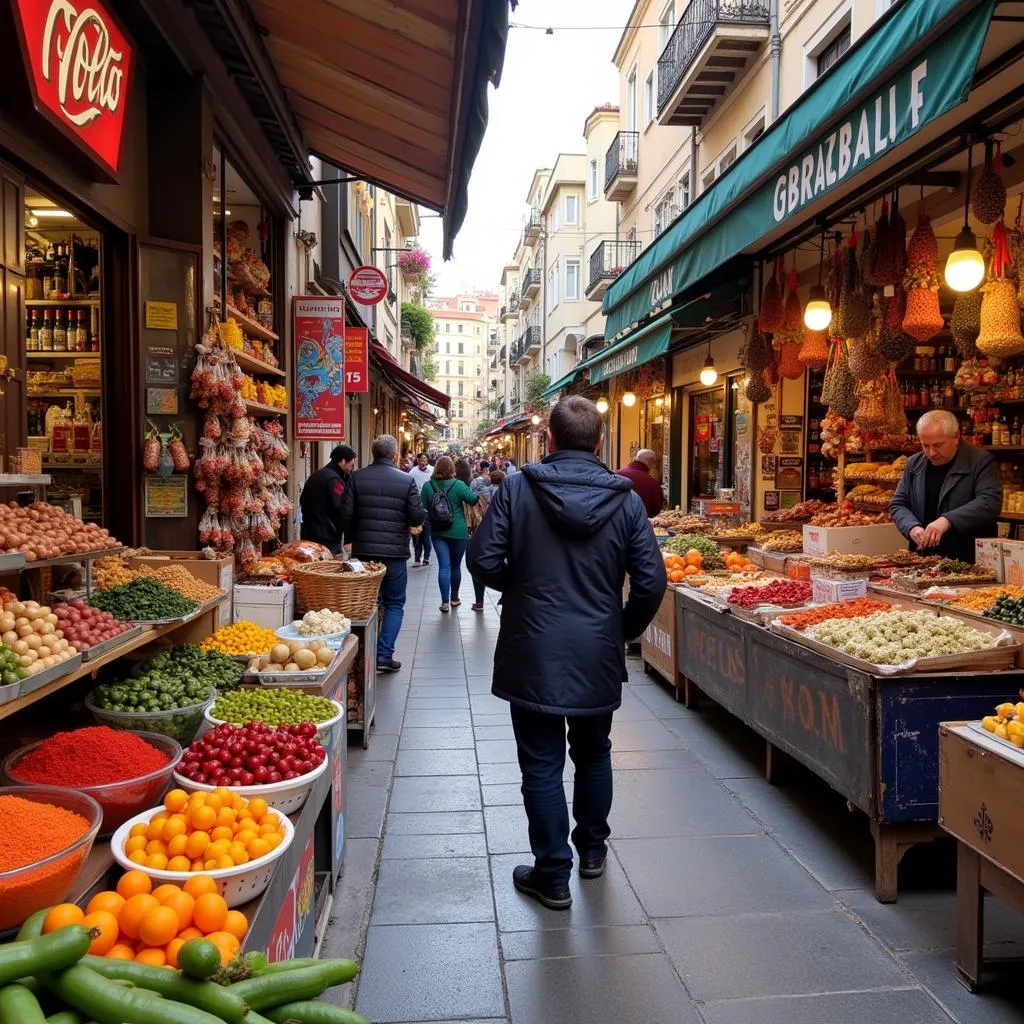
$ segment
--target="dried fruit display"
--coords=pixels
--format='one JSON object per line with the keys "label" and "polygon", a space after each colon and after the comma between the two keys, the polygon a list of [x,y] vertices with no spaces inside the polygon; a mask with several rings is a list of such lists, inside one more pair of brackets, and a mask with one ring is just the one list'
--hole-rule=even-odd
{"label": "dried fruit display", "polygon": [[886,602],[868,598],[861,598],[856,600],[834,603],[782,616],[779,620],[783,625],[801,631],[830,619],[850,619],[866,617],[876,613],[892,610],[892,606]]}
{"label": "dried fruit display", "polygon": [[761,551],[776,553],[798,553],[802,551],[803,543],[802,533],[797,531],[780,530],[772,533],[757,543]]}
{"label": "dried fruit display", "polygon": [[711,528],[710,520],[705,517],[699,516],[676,509],[674,510],[665,510],[650,520],[653,527],[658,528],[675,529],[682,532],[705,533]]}
{"label": "dried fruit display", "polygon": [[827,509],[835,508],[835,506],[816,499],[812,499],[799,503],[788,509],[783,509],[767,513],[761,517],[762,523],[772,523],[803,522],[808,521],[815,515]]}
{"label": "dried fruit display", "polygon": [[731,592],[727,600],[729,604],[748,609],[752,609],[761,605],[778,606],[796,605],[808,602],[811,597],[811,585],[807,582],[785,579],[778,579],[761,586],[746,586],[738,587]]}
{"label": "dried fruit display", "polygon": [[824,555],[812,557],[809,561],[812,568],[826,568],[842,570],[848,572],[872,570],[876,559],[872,556],[848,553],[830,552]]}
{"label": "dried fruit display", "polygon": [[854,527],[883,524],[892,522],[888,511],[876,513],[868,513],[856,510],[850,503],[845,503],[833,511],[820,513],[811,519],[810,525],[814,526],[834,528],[843,527]]}

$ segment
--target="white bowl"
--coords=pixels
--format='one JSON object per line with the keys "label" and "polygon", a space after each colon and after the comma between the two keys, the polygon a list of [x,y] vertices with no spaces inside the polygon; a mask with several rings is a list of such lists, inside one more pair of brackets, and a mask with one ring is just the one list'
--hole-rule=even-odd
{"label": "white bowl", "polygon": [[[320,743],[327,749],[330,740],[332,729],[346,714],[346,709],[341,703],[329,698],[323,698],[329,700],[337,709],[337,713],[330,719],[315,723]],[[214,705],[212,703],[204,712],[205,721],[212,726],[223,724],[225,720],[214,717],[211,712]],[[258,788],[265,789],[266,785]],[[243,790],[247,787],[239,787]]]}
{"label": "white bowl", "polygon": [[[246,798],[261,797],[266,800],[269,806],[286,815],[295,813],[303,806],[317,780],[327,770],[330,759],[325,750],[325,758],[317,767],[295,779],[274,783],[247,786],[237,785],[228,786],[232,793],[236,793]],[[219,786],[196,782],[174,771],[174,779],[176,786],[189,792],[195,791],[212,792]]]}
{"label": "white bowl", "polygon": [[328,634],[305,635],[298,633],[298,627],[302,622],[301,618],[275,630],[276,636],[283,641],[295,641],[308,642],[323,641],[329,643],[332,647],[350,634],[351,628]]}
{"label": "white bowl", "polygon": [[182,885],[191,877],[201,874],[209,876],[217,883],[218,889],[230,908],[241,906],[263,893],[270,885],[277,862],[294,841],[294,828],[287,816],[281,815],[285,834],[281,843],[267,855],[236,867],[199,872],[183,872],[154,869],[131,861],[123,851],[131,828],[140,823],[147,823],[157,814],[166,812],[162,805],[143,812],[128,820],[116,830],[110,841],[111,852],[116,862],[125,870],[139,870],[159,884],[168,883]]}

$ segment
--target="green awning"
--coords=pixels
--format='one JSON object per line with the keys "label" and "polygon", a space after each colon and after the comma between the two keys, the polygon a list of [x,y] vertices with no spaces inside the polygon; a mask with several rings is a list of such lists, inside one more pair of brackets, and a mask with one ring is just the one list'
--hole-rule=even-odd
{"label": "green awning", "polygon": [[635,368],[667,352],[670,345],[673,326],[672,313],[665,313],[629,336],[601,351],[588,360],[589,378],[591,384],[600,382]]}
{"label": "green awning", "polygon": [[968,97],[996,0],[906,0],[858,41],[835,68],[807,90],[732,167],[614,281],[604,297],[605,336],[612,339],[745,250],[756,251],[759,242],[790,218],[797,220],[805,208],[842,184]]}
{"label": "green awning", "polygon": [[580,363],[572,370],[561,378],[550,385],[542,394],[542,398],[549,399],[558,395],[562,390],[570,385],[580,378],[589,361],[589,359]]}

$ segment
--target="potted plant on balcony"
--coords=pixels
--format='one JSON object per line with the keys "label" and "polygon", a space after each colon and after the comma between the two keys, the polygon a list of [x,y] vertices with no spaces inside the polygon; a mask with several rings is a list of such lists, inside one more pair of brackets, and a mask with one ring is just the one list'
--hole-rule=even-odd
{"label": "potted plant on balcony", "polygon": [[400,270],[405,277],[415,283],[424,284],[428,277],[431,264],[430,255],[423,249],[418,247],[400,252],[397,260]]}

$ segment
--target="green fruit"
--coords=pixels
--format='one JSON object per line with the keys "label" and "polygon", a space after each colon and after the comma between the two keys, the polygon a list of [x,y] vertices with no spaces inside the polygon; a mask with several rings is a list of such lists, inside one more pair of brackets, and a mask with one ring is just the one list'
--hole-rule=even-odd
{"label": "green fruit", "polygon": [[182,972],[194,978],[203,979],[211,977],[221,966],[221,956],[218,947],[213,943],[205,939],[193,938],[185,942],[178,951],[178,963]]}

